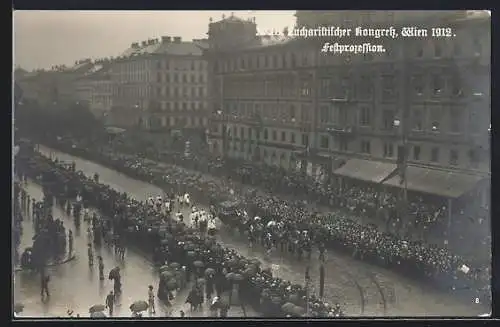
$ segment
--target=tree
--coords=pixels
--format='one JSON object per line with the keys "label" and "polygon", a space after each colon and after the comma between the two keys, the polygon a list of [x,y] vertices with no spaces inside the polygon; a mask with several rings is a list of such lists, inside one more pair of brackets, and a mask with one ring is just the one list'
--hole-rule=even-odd
{"label": "tree", "polygon": [[90,138],[94,139],[104,134],[104,127],[102,123],[95,118],[86,105],[78,103],[74,103],[70,105],[61,104],[57,102],[50,106],[42,107],[37,102],[29,101],[28,102],[16,105],[15,114],[15,124],[21,134],[37,137],[71,136],[79,138]]}

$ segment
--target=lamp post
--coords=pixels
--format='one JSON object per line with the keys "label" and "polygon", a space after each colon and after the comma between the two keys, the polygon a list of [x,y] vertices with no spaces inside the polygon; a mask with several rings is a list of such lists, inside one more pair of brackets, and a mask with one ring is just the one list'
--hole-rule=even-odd
{"label": "lamp post", "polygon": [[228,133],[227,129],[226,118],[222,110],[220,110],[220,109],[216,111],[216,113],[218,120],[222,122],[222,155],[225,159],[226,156],[227,144],[227,139]]}
{"label": "lamp post", "polygon": [[[345,97],[341,98],[331,98],[330,101],[332,104],[334,106],[338,104],[339,111],[335,120],[339,124],[333,128],[327,128],[327,132],[334,137],[340,134],[343,135],[340,137],[344,138],[348,135],[345,135],[353,131],[349,118],[348,114],[347,107],[352,101],[349,90],[346,90]],[[339,194],[342,194],[343,184],[343,178],[338,179],[339,189],[338,187]]]}
{"label": "lamp post", "polygon": [[[256,124],[255,128],[256,134],[256,144],[255,151],[253,155],[253,158],[256,163],[260,163],[260,149],[262,134],[262,132],[264,128],[262,117],[260,113],[256,113],[254,118]],[[249,141],[251,142],[251,138]]]}
{"label": "lamp post", "polygon": [[310,272],[310,267],[309,264],[306,268],[305,275],[305,281],[306,299],[306,317],[309,317],[310,315],[310,306],[309,302],[310,296],[310,285],[311,281]]}
{"label": "lamp post", "polygon": [[402,145],[398,147],[398,166],[400,178],[400,184],[403,184],[403,191],[402,198],[400,204],[401,208],[400,213],[401,224],[404,224],[405,229],[408,222],[407,219],[408,198],[407,193],[407,170],[408,164],[407,160],[408,156],[408,146],[407,137],[404,126],[400,119],[396,118],[393,122],[393,126],[399,130]]}

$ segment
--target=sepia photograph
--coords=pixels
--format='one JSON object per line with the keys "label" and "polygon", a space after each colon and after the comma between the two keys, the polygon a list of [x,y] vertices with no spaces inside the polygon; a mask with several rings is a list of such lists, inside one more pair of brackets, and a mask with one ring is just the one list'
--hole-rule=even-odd
{"label": "sepia photograph", "polygon": [[13,10],[12,199],[12,318],[138,319],[261,318],[277,319],[419,317],[489,317],[491,313],[491,176],[490,153],[491,119],[491,12],[483,10],[426,11],[378,10],[310,11],[51,11]]}

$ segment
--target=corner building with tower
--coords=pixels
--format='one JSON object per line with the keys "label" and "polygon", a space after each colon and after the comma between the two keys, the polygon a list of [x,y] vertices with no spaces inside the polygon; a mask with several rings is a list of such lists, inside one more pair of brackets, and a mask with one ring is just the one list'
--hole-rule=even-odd
{"label": "corner building with tower", "polygon": [[[205,53],[209,66],[209,92],[211,99],[208,137],[210,150],[215,155],[263,163],[293,170],[338,184],[341,191],[343,180],[352,179],[398,187],[402,159],[408,190],[455,199],[469,192],[477,192],[486,204],[489,197],[490,158],[489,154],[490,118],[490,79],[491,17],[483,11],[354,11],[320,12],[296,11],[297,28],[327,26],[382,28],[392,26],[399,30],[406,26],[425,28],[440,27],[453,29],[454,37],[400,38],[340,38],[296,38],[288,36],[286,29],[278,36],[258,36],[255,20],[243,20],[232,16],[209,24],[209,47]],[[386,53],[350,54],[321,53],[320,49],[325,42],[360,44],[367,42],[384,44]]]}

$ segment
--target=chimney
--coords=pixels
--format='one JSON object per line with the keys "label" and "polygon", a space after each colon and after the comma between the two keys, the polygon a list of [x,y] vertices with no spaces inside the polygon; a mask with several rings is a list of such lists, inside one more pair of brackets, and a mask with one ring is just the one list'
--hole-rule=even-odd
{"label": "chimney", "polygon": [[181,43],[181,37],[174,37],[174,39],[173,37],[174,43]]}
{"label": "chimney", "polygon": [[147,45],[147,41],[142,41],[142,47],[146,47]]}

